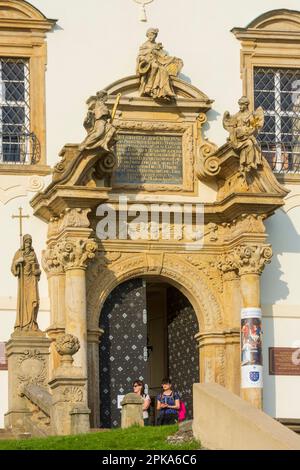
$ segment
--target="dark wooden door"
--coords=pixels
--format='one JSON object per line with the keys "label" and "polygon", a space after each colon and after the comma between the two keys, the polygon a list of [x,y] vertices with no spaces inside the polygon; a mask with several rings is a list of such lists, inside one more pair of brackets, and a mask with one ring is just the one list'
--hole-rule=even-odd
{"label": "dark wooden door", "polygon": [[146,382],[147,366],[147,321],[146,298],[146,283],[140,278],[125,282],[114,289],[107,299],[103,307],[100,318],[100,328],[104,330],[100,345],[100,406],[101,426],[107,428],[120,426],[121,420],[121,414],[117,404],[121,396],[133,391],[132,387],[133,381],[139,379]]}
{"label": "dark wooden door", "polygon": [[173,385],[173,389],[178,391],[186,405],[187,411],[187,419],[192,419],[193,415],[193,400],[192,393],[193,383],[199,383],[199,352],[195,338],[195,336],[199,331],[198,321],[194,309],[188,300],[177,288],[169,287],[167,294],[167,310],[168,314],[167,318],[168,328],[168,367],[169,375]]}

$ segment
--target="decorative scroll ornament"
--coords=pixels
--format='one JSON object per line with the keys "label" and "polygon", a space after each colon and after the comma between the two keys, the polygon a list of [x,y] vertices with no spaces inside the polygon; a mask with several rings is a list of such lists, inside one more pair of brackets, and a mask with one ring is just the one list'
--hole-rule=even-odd
{"label": "decorative scroll ornament", "polygon": [[141,6],[140,19],[141,22],[147,22],[146,10],[145,5],[147,5],[153,2],[153,0],[133,0]]}

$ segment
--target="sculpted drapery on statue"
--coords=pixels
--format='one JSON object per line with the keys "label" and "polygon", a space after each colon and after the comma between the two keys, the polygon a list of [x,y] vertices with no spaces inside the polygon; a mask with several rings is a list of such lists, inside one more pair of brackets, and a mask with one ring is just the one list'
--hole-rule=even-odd
{"label": "sculpted drapery on statue", "polygon": [[109,152],[114,142],[113,138],[116,131],[115,127],[111,124],[112,117],[108,108],[105,102],[107,98],[107,93],[104,91],[98,91],[95,96],[91,96],[86,102],[88,109],[86,117],[83,124],[87,132],[87,136],[86,137],[79,147],[79,151],[97,149],[102,147],[105,151]]}
{"label": "sculpted drapery on statue", "polygon": [[252,169],[257,169],[258,165],[262,165],[262,159],[261,150],[256,138],[256,136],[264,124],[264,113],[262,108],[260,107],[253,112],[249,110],[249,101],[247,97],[243,96],[239,101],[240,111],[232,116],[226,111],[223,118],[223,126],[229,133],[229,141],[233,149],[240,155],[240,173],[245,177],[248,172]]}
{"label": "sculpted drapery on statue", "polygon": [[162,43],[156,43],[156,39],[159,31],[158,29],[151,28],[147,31],[146,35],[148,39],[140,48],[137,60],[137,73],[140,77],[140,96],[149,96],[155,99],[173,99],[175,96],[171,81],[171,76],[177,76],[182,68],[183,66],[183,61],[178,58],[169,56],[163,48]]}
{"label": "sculpted drapery on statue", "polygon": [[40,278],[41,272],[39,264],[34,250],[32,246],[32,237],[28,234],[23,236],[22,248],[17,251],[14,256],[11,269],[13,275],[18,277],[17,317],[16,317],[15,330],[28,330],[37,331],[38,329],[37,318],[39,306],[39,301],[38,282]]}

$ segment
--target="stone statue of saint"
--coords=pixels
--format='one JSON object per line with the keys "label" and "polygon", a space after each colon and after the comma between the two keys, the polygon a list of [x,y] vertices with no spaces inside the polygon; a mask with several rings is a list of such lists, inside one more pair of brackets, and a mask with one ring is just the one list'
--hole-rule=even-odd
{"label": "stone statue of saint", "polygon": [[40,278],[41,272],[39,264],[34,250],[32,247],[32,237],[28,234],[23,236],[22,248],[17,251],[13,259],[11,270],[14,276],[18,277],[17,318],[16,316],[15,330],[36,331],[38,330],[37,317],[39,306],[38,282]]}
{"label": "stone statue of saint", "polygon": [[178,58],[169,56],[163,48],[162,43],[156,43],[156,39],[159,31],[158,29],[149,28],[146,34],[148,40],[140,47],[137,59],[137,73],[140,78],[140,96],[149,96],[155,99],[173,99],[175,96],[171,81],[171,76],[177,76],[182,68],[183,66],[183,61]]}
{"label": "stone statue of saint", "polygon": [[87,132],[87,136],[86,137],[79,147],[79,151],[94,149],[99,149],[101,148],[107,152],[109,152],[114,142],[113,138],[116,131],[115,127],[111,123],[111,115],[109,110],[105,103],[108,94],[104,91],[99,91],[96,95],[89,98],[86,103],[88,107],[87,115],[83,124]]}
{"label": "stone statue of saint", "polygon": [[260,106],[255,112],[249,111],[249,101],[247,97],[243,96],[238,102],[240,109],[240,111],[232,116],[226,111],[223,118],[223,127],[229,132],[229,136],[228,140],[233,148],[238,154],[240,157],[240,173],[245,177],[248,172],[252,169],[257,169],[258,165],[262,165],[262,156],[260,147],[256,139],[256,136],[264,124],[264,113],[262,108]]}

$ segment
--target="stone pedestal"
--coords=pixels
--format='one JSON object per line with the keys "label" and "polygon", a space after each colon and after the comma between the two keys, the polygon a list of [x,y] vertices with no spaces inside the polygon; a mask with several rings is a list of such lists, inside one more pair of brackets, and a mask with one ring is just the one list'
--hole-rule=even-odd
{"label": "stone pedestal", "polygon": [[90,411],[87,406],[86,385],[86,377],[83,376],[81,368],[73,367],[67,372],[63,367],[59,367],[56,371],[54,378],[49,383],[53,397],[51,415],[51,422],[55,435],[67,435],[88,432],[90,428],[89,421],[89,417]]}
{"label": "stone pedestal", "polygon": [[9,409],[5,416],[5,427],[17,432],[25,430],[24,425],[24,420],[26,416],[31,414],[28,407],[29,402],[22,394],[23,387],[29,384],[38,385],[47,388],[48,377],[49,373],[49,349],[51,341],[44,333],[39,331],[35,332],[15,331],[6,346],[8,361],[8,401]]}
{"label": "stone pedestal", "polygon": [[87,377],[84,376],[82,368],[73,366],[71,356],[63,356],[61,361],[62,365],[57,368],[52,379],[49,383],[53,396],[51,414],[51,421],[53,432],[57,435],[66,435],[83,433],[87,433],[90,428],[89,419],[90,411],[87,405]]}
{"label": "stone pedestal", "polygon": [[124,398],[121,403],[122,408],[121,417],[121,427],[126,428],[130,427],[134,425],[144,426],[143,413],[142,409],[144,401],[140,396],[134,393],[128,393]]}

